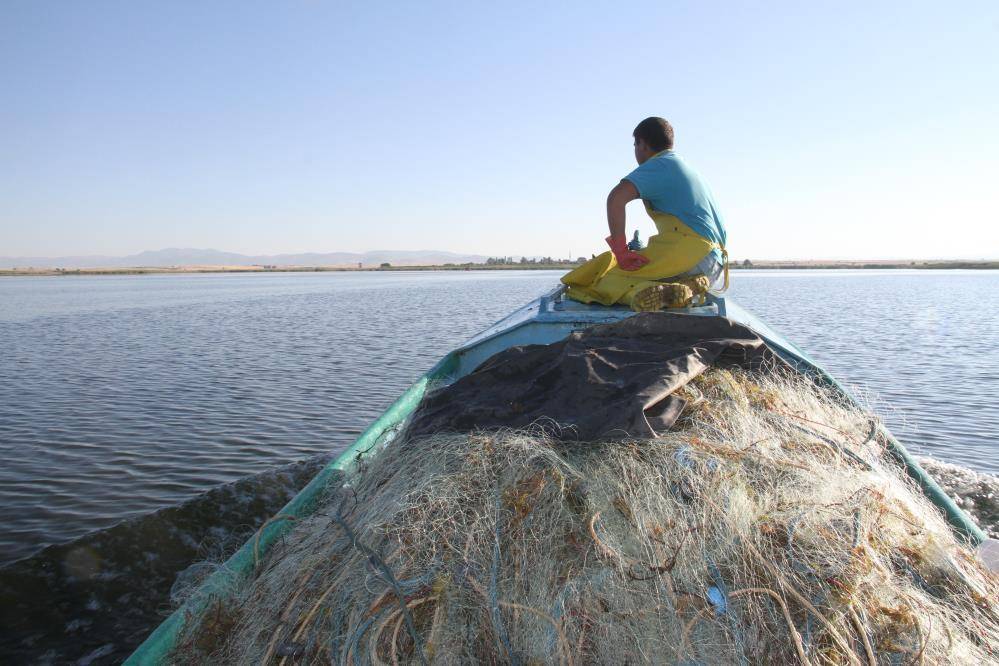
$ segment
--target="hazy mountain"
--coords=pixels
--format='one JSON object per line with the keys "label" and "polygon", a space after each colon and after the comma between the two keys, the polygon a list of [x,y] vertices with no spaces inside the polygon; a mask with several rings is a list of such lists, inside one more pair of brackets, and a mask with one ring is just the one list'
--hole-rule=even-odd
{"label": "hazy mountain", "polygon": [[370,266],[386,262],[396,265],[438,265],[448,263],[483,263],[488,258],[484,255],[462,254],[443,251],[427,250],[404,251],[378,250],[361,253],[338,252],[267,255],[252,256],[210,249],[168,248],[120,257],[100,256],[30,257],[0,257],[0,268],[110,268],[235,265],[320,266],[364,264]]}

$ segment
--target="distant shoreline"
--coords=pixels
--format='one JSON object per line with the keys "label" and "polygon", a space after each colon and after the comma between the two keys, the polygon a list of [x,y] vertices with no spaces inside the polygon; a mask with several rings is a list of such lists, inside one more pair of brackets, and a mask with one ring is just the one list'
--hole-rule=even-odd
{"label": "distant shoreline", "polygon": [[980,260],[932,260],[920,261],[886,260],[830,261],[816,260],[768,261],[763,260],[754,262],[747,266],[742,262],[732,262],[730,266],[732,270],[759,269],[999,269],[999,260],[990,261]]}
{"label": "distant shoreline", "polygon": [[37,268],[0,269],[0,276],[66,276],[170,274],[227,273],[279,273],[302,272],[373,272],[418,271],[545,270],[570,270],[580,264],[520,264],[490,265],[485,264],[386,266],[357,267],[353,266],[206,266],[101,268],[65,269]]}
{"label": "distant shoreline", "polygon": [[[567,262],[554,264],[450,264],[440,265],[356,266],[192,266],[64,269],[60,268],[32,268],[0,269],[0,276],[68,276],[239,273],[334,272],[448,271],[459,271],[560,270],[570,270],[580,264]],[[785,261],[762,261],[738,261],[731,264],[731,270],[794,270],[875,269],[925,269],[930,270],[953,269],[999,269],[999,261],[928,260],[924,261],[871,260],[861,261],[833,261],[811,260]]]}

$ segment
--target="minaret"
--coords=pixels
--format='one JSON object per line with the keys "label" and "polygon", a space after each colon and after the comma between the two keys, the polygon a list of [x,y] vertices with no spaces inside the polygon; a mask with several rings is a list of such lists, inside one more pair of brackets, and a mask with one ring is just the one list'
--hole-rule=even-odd
{"label": "minaret", "polygon": [[628,249],[634,251],[638,251],[643,249],[643,245],[639,237],[639,232],[636,228],[632,240],[628,244]]}

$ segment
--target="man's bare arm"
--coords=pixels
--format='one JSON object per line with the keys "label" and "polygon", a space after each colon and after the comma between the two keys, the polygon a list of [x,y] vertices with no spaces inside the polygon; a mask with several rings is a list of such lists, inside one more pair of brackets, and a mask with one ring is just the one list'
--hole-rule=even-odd
{"label": "man's bare arm", "polygon": [[626,203],[639,198],[639,194],[636,188],[630,181],[623,180],[612,189],[607,198],[607,215],[610,237],[626,237]]}
{"label": "man's bare arm", "polygon": [[610,193],[607,200],[607,212],[610,235],[605,239],[612,251],[619,267],[627,272],[637,270],[649,262],[649,258],[631,250],[627,247],[625,208],[629,201],[639,198],[639,194],[633,183],[623,179]]}

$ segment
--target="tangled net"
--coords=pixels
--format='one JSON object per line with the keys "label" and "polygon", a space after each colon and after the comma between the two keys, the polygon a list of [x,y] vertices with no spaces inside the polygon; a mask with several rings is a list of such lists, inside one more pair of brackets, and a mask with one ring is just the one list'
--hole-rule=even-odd
{"label": "tangled net", "polygon": [[550,440],[541,432],[480,432],[398,440],[350,476],[348,485],[330,490],[320,511],[297,524],[228,598],[217,599],[198,624],[188,628],[172,658],[175,663],[517,663],[839,664],[984,663],[999,660],[998,582],[953,535],[939,514],[885,457],[870,416],[845,406],[803,378],[713,369],[683,388],[688,405],[673,431],[658,439],[567,444]]}

